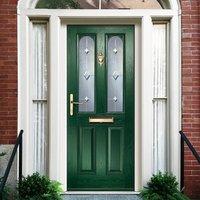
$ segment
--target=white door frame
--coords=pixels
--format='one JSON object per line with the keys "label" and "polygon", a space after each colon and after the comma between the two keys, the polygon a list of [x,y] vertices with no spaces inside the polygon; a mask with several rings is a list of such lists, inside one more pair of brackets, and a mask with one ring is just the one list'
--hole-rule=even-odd
{"label": "white door frame", "polygon": [[18,10],[18,130],[22,129],[25,131],[24,138],[23,171],[23,175],[31,174],[31,159],[29,155],[29,140],[30,138],[28,134],[31,130],[29,109],[30,105],[29,89],[30,81],[30,73],[27,66],[30,64],[29,51],[30,29],[31,19],[46,19],[49,24],[50,42],[49,40],[50,56],[50,72],[49,103],[50,114],[49,118],[50,150],[49,175],[51,179],[60,181],[63,185],[65,191],[67,187],[67,162],[66,151],[67,147],[66,143],[67,123],[67,109],[66,104],[67,100],[66,93],[67,89],[66,46],[66,40],[67,36],[66,29],[66,25],[71,24],[109,24],[114,22],[119,24],[120,20],[127,23],[136,25],[136,37],[138,37],[138,42],[136,42],[136,73],[136,94],[138,94],[136,100],[136,108],[141,109],[141,114],[136,109],[135,123],[136,127],[135,132],[135,160],[135,191],[139,191],[151,176],[153,172],[152,156],[153,156],[152,150],[146,147],[152,146],[152,141],[153,129],[151,120],[153,116],[152,103],[153,96],[152,91],[152,79],[150,78],[152,73],[152,58],[149,53],[152,48],[151,36],[152,30],[152,20],[169,20],[170,28],[170,37],[169,44],[170,48],[169,65],[169,92],[169,124],[170,140],[169,169],[177,178],[180,182],[180,139],[178,132],[181,126],[181,105],[180,101],[181,97],[180,62],[180,13],[177,5],[173,9],[159,10],[97,10],[62,10],[40,9],[31,9],[27,8],[27,1],[20,0]]}

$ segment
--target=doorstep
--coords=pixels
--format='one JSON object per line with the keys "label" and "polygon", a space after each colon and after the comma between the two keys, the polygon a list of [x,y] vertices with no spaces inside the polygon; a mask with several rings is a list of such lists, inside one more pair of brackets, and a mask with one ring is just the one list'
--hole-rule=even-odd
{"label": "doorstep", "polygon": [[84,194],[80,195],[74,194],[66,194],[62,195],[63,198],[61,199],[66,200],[141,200],[138,195],[134,194]]}

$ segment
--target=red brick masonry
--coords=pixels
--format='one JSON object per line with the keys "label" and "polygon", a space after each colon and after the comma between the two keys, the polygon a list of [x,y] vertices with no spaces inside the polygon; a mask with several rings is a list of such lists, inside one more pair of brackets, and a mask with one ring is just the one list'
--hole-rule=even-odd
{"label": "red brick masonry", "polygon": [[[200,0],[181,0],[182,12],[182,127],[185,132],[196,149],[200,154]],[[13,144],[16,138],[17,124],[17,17],[16,10],[17,0],[0,0],[0,144]],[[200,199],[200,167],[186,146],[185,148],[185,177],[186,193],[192,198]]]}
{"label": "red brick masonry", "polygon": [[[185,132],[192,143],[196,149],[199,154],[200,152],[200,0],[181,0],[182,10],[182,128]],[[185,147],[185,177],[186,193],[192,198],[200,199],[200,166],[192,155],[187,147]]]}

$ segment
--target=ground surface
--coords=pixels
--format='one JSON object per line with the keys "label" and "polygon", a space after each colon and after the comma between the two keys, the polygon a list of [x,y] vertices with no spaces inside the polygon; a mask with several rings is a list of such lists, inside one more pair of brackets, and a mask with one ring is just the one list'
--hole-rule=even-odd
{"label": "ground surface", "polygon": [[63,195],[63,200],[140,200],[140,198],[136,195]]}

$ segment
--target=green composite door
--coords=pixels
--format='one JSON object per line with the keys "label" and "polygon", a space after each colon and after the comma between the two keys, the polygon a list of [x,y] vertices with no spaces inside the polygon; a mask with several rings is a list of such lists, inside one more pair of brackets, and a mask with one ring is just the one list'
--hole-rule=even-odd
{"label": "green composite door", "polygon": [[68,69],[67,67],[68,108],[67,155],[67,181],[68,191],[92,191],[96,190],[103,191],[129,191],[134,190],[134,26],[68,26],[67,35],[67,47]]}

